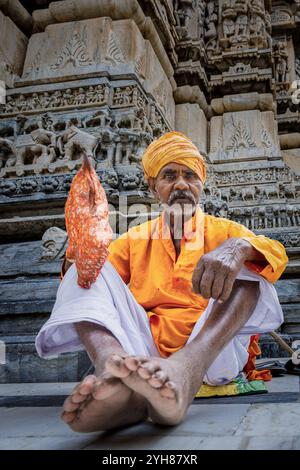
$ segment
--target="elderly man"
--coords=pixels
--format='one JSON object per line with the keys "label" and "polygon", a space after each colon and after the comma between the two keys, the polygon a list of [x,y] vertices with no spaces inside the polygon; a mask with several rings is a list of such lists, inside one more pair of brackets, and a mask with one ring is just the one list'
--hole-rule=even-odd
{"label": "elderly man", "polygon": [[281,243],[253,233],[238,223],[204,214],[198,205],[205,180],[205,163],[195,145],[181,133],[170,132],[151,143],[143,157],[143,166],[151,191],[165,207],[160,217],[133,228],[111,243],[109,257],[95,282],[89,290],[78,287],[76,265],[69,266],[60,285],[51,317],[41,330],[36,343],[39,354],[44,357],[53,357],[61,353],[86,349],[95,367],[95,375],[87,376],[65,401],[62,418],[74,431],[87,432],[109,429],[138,422],[150,418],[154,423],[174,425],[183,420],[194,397],[203,382],[213,385],[228,383],[242,371],[248,360],[248,348],[251,335],[276,329],[282,323],[282,313],[273,283],[279,278],[287,263],[285,251]]}

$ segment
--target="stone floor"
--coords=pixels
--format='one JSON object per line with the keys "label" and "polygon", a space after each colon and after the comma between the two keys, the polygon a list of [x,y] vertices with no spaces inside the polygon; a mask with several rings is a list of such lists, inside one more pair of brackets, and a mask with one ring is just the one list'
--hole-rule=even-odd
{"label": "stone floor", "polygon": [[[81,435],[73,432],[59,420],[60,407],[39,406],[29,407],[18,406],[12,407],[0,407],[0,449],[43,449],[56,450],[60,449],[73,450],[77,449],[96,450],[108,449],[133,450],[139,449],[150,450],[162,450],[249,449],[300,449],[300,415],[299,376],[286,375],[283,377],[275,378],[268,384],[269,394],[248,396],[246,402],[240,403],[238,399],[218,399],[211,402],[198,400],[190,408],[187,419],[180,426],[168,428],[156,426],[148,422],[113,432]],[[29,397],[60,395],[62,399],[72,388],[74,384],[66,383],[64,384],[9,384],[0,386],[0,397],[11,397],[25,396]],[[285,397],[292,397],[290,402]]]}

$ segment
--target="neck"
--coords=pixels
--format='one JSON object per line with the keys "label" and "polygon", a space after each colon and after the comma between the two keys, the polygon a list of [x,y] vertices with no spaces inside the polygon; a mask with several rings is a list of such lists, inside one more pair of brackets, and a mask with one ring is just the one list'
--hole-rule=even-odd
{"label": "neck", "polygon": [[170,229],[171,237],[172,235],[173,240],[181,240],[181,239],[184,234],[184,225],[189,221],[190,221],[195,214],[196,210],[196,207],[192,212],[186,213],[175,214],[172,212],[167,214],[167,217],[165,218],[166,222]]}

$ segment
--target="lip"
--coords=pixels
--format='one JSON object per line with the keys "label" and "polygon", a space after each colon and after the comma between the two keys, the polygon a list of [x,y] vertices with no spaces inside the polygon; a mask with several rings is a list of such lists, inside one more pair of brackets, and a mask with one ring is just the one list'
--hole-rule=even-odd
{"label": "lip", "polygon": [[177,198],[173,200],[171,204],[174,204],[174,202],[189,202],[190,204],[194,204],[194,200],[193,202],[190,198]]}

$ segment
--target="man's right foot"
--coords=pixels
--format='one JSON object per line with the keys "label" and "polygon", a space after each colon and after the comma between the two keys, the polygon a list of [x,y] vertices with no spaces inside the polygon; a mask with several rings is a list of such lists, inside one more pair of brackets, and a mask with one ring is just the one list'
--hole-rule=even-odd
{"label": "man's right foot", "polygon": [[193,399],[202,382],[204,371],[199,370],[196,378],[193,378],[193,374],[190,366],[185,362],[176,353],[170,358],[166,359],[158,357],[144,357],[130,356],[123,358],[116,354],[112,355],[106,362],[106,368],[112,375],[121,379],[123,383],[137,393],[141,395],[147,400],[148,406],[148,414],[152,421],[159,424],[170,425],[175,425],[182,422]]}
{"label": "man's right foot", "polygon": [[69,425],[73,431],[80,432],[88,432],[103,431],[125,425],[133,424],[142,420],[146,419],[146,403],[144,398],[127,387],[120,379],[115,377],[108,373],[104,373],[99,377],[92,375],[88,376],[80,383],[75,388],[71,394],[64,402],[62,417],[63,421]]}

